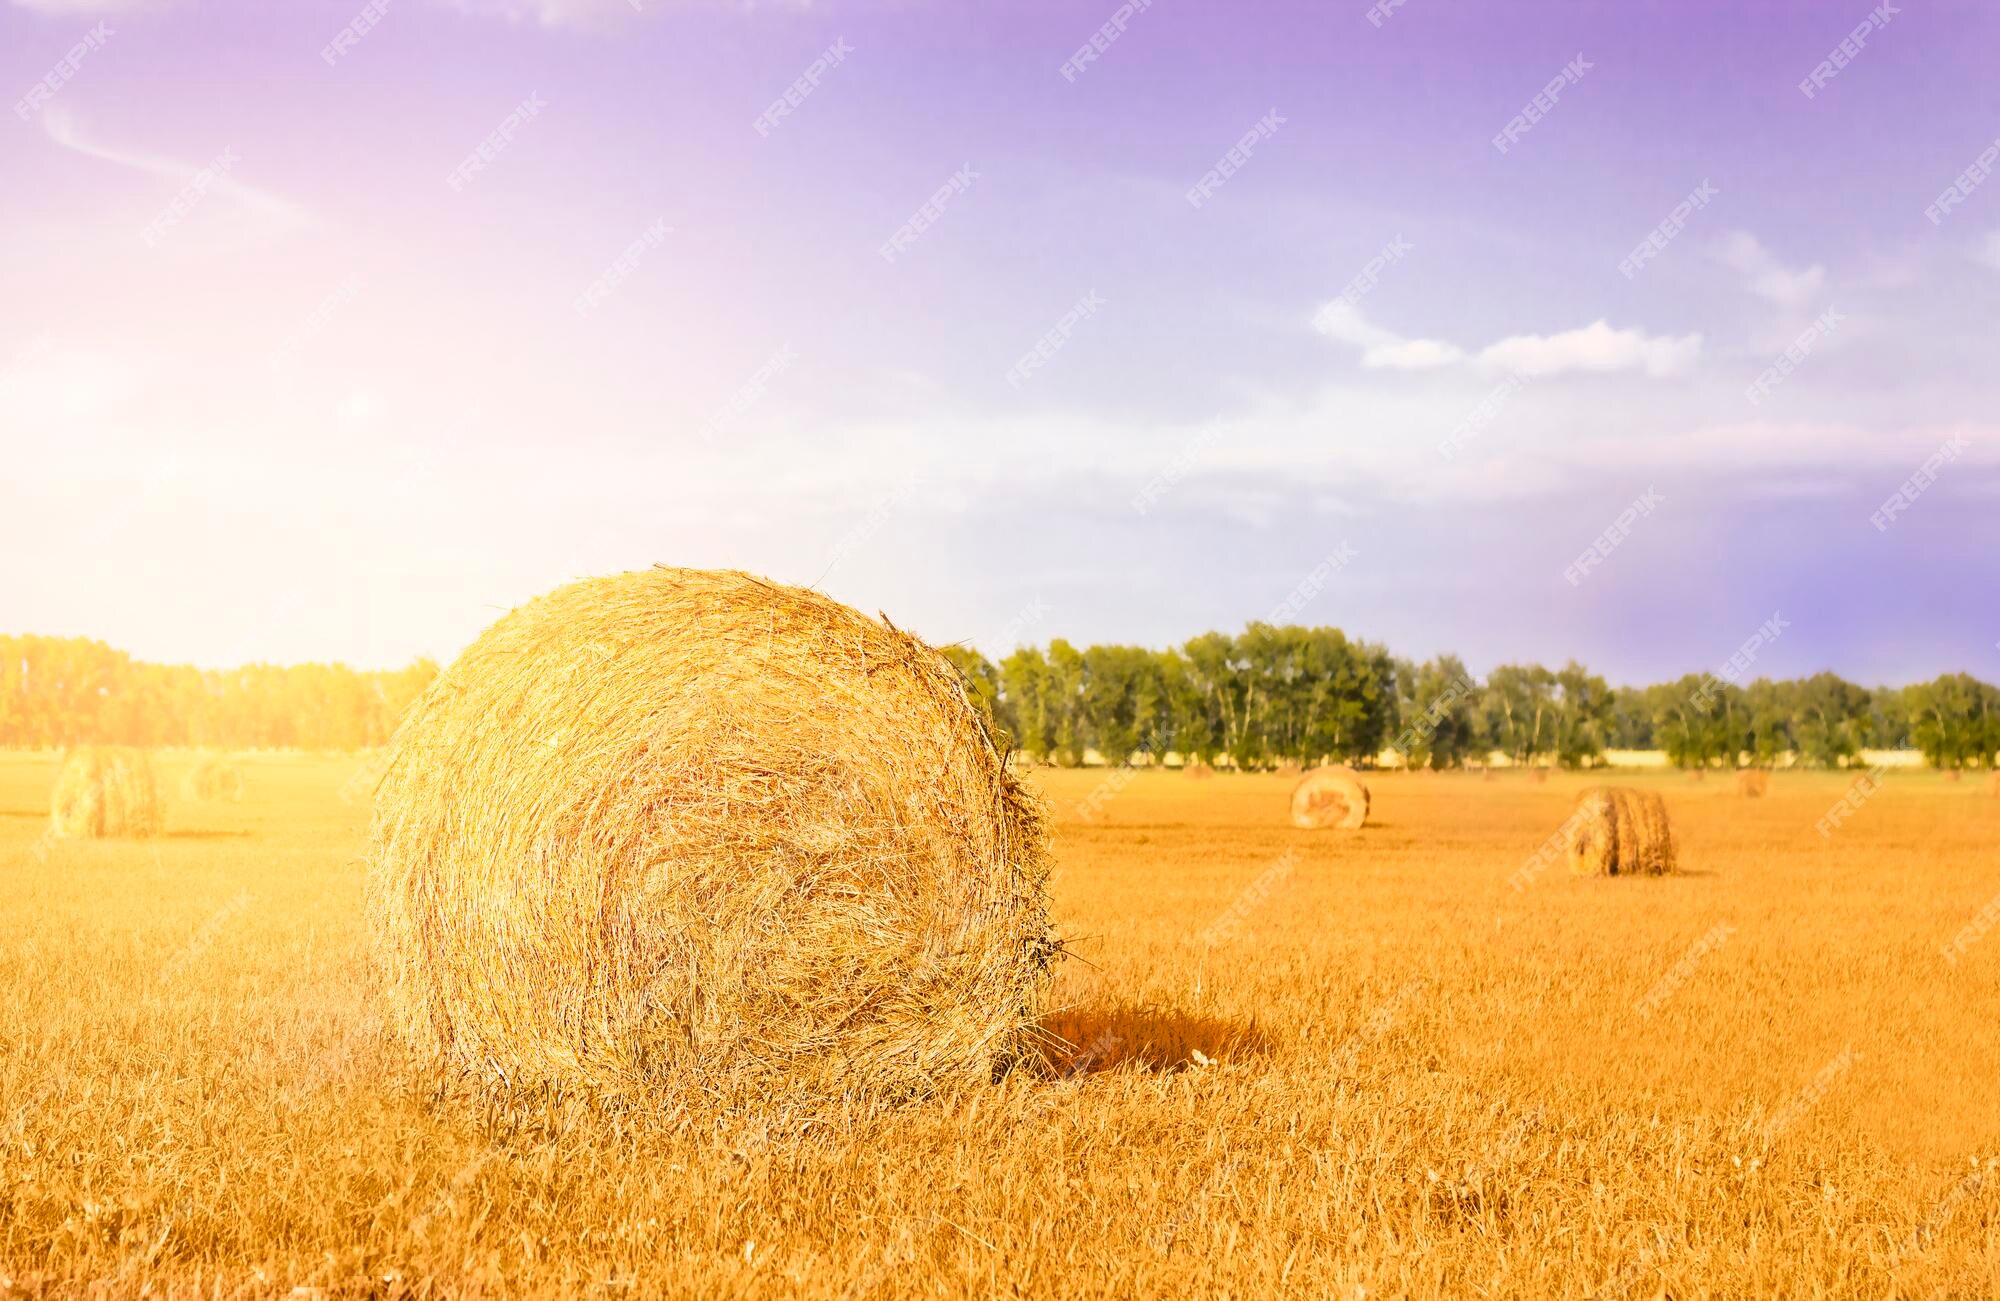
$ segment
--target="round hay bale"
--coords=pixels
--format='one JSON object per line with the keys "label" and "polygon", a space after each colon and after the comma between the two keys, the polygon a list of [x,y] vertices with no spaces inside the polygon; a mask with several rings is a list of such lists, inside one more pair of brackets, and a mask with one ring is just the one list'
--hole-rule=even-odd
{"label": "round hay bale", "polygon": [[1041,806],[1012,775],[956,669],[923,641],[818,594],[743,574],[663,567],[573,583],[518,608],[488,629],[410,708],[376,798],[371,841],[371,904],[393,1012],[416,1046],[463,1070],[511,1085],[547,1083],[601,1093],[759,1081],[812,1089],[918,1091],[951,1078],[986,1080],[1023,1047],[1057,952],[1047,921],[1048,848]]}
{"label": "round hay bale", "polygon": [[1759,798],[1765,795],[1770,783],[1770,775],[1767,770],[1753,768],[1740,770],[1736,779],[1739,793],[1744,797]]}
{"label": "round hay bale", "polygon": [[197,801],[222,801],[241,802],[244,786],[242,772],[234,762],[223,756],[204,756],[185,776],[182,786],[184,797]]}
{"label": "round hay bale", "polygon": [[1624,787],[1592,787],[1583,792],[1568,824],[1570,833],[1567,855],[1571,873],[1579,875],[1665,874],[1675,870],[1676,846],[1664,803],[1659,793]]}
{"label": "round hay bale", "polygon": [[1278,775],[1284,777],[1297,777],[1302,775],[1303,769],[1298,763],[1287,761],[1278,765],[1275,770]]}
{"label": "round hay bale", "polygon": [[1367,786],[1353,769],[1342,766],[1318,767],[1305,774],[1292,793],[1290,804],[1291,818],[1295,826],[1308,829],[1333,828],[1347,830],[1360,829],[1365,823],[1369,806],[1369,792]]}
{"label": "round hay bale", "polygon": [[1185,763],[1182,770],[1185,776],[1194,779],[1209,779],[1215,775],[1215,770],[1211,765],[1199,762]]}
{"label": "round hay bale", "polygon": [[164,819],[156,774],[150,757],[144,750],[123,746],[87,745],[70,748],[61,758],[51,799],[51,822],[56,835],[67,837],[144,837],[158,833]]}

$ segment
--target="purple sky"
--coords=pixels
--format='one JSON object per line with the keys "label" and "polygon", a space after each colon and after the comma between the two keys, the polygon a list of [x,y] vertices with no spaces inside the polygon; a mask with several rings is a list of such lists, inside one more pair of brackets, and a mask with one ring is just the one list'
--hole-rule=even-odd
{"label": "purple sky", "polygon": [[[1505,660],[1578,658],[1622,682],[1714,668],[1776,611],[1791,624],[1756,669],[1895,682],[1957,668],[2000,679],[2000,418],[1995,417],[2000,180],[1981,181],[2000,136],[2000,9],[1988,4],[1473,4],[1410,0],[1372,20],[1367,4],[696,4],[591,0],[251,4],[244,0],[0,0],[0,441],[0,627],[99,636],[147,657],[208,663],[338,657],[369,666],[455,652],[499,612],[570,577],[659,563],[742,567],[819,588],[942,641],[1172,641],[1294,608],[1415,657],[1456,650],[1478,671]],[[1619,265],[1695,192],[1708,195],[1633,275]],[[759,118],[832,47],[845,50],[786,115]],[[1879,529],[1870,519],[1939,450],[1934,479]],[[1096,61],[1062,67],[1122,12]],[[936,193],[936,216],[891,244]]]}

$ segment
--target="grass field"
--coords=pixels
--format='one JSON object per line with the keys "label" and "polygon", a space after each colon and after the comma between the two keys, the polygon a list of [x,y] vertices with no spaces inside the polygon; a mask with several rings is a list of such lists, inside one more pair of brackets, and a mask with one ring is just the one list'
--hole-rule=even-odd
{"label": "grass field", "polygon": [[[1057,816],[1056,916],[1077,957],[1061,969],[1050,1027],[1075,1046],[994,1085],[900,1107],[714,1106],[652,1114],[536,1097],[501,1103],[441,1090],[381,1036],[366,956],[361,863],[367,802],[341,799],[355,758],[250,758],[242,804],[171,803],[162,839],[40,846],[53,758],[0,759],[0,1294],[422,1294],[1504,1296],[1990,1296],[2000,1293],[2000,933],[1953,943],[2000,892],[2000,804],[1984,781],[1896,774],[1829,838],[1814,825],[1851,786],[1840,774],[1778,775],[1766,799],[1744,800],[1724,778],[1634,777],[1664,791],[1682,840],[1680,876],[1572,880],[1559,864],[1517,891],[1508,882],[1565,817],[1584,780],[1383,775],[1364,833],[1296,832],[1284,822],[1286,778],[1142,773],[1079,818],[1105,772],[1038,773]],[[190,759],[166,760],[170,793]]]}

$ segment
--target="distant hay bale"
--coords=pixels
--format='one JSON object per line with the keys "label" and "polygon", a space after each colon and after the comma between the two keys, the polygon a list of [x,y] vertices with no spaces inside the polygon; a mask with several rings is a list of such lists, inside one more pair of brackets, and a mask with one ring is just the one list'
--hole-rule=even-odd
{"label": "distant hay bale", "polygon": [[1762,769],[1748,768],[1738,772],[1736,780],[1739,793],[1744,797],[1759,798],[1767,793],[1770,782],[1770,773]]}
{"label": "distant hay bale", "polygon": [[1706,780],[1707,773],[1705,768],[1695,768],[1689,771],[1689,780],[1696,782],[1701,782]]}
{"label": "distant hay bale", "polygon": [[86,745],[70,748],[61,758],[51,800],[51,822],[56,835],[68,837],[145,837],[159,832],[163,819],[157,779],[150,756],[144,750],[123,746]]}
{"label": "distant hay bale", "polygon": [[1047,921],[1048,848],[1041,806],[1013,776],[953,665],[919,639],[815,593],[741,573],[662,568],[576,582],[521,606],[489,628],[410,708],[374,802],[370,896],[391,1005],[406,1036],[450,1066],[513,1085],[545,1083],[616,1094],[660,1084],[701,1088],[759,1080],[813,1089],[919,1091],[949,1079],[986,1079],[1024,1047],[1056,952]]}
{"label": "distant hay bale", "polygon": [[1549,778],[1549,770],[1543,766],[1535,766],[1530,769],[1528,775],[1530,782],[1537,784],[1545,784]]}
{"label": "distant hay bale", "polygon": [[1962,773],[1959,768],[1955,767],[1946,770],[1945,775],[1947,781],[1954,782],[1959,782],[1962,778]]}
{"label": "distant hay bale", "polygon": [[1298,763],[1287,761],[1278,765],[1275,771],[1280,777],[1297,777],[1302,775],[1303,769]]}
{"label": "distant hay bale", "polygon": [[242,772],[234,762],[223,756],[204,756],[187,774],[182,783],[183,797],[197,801],[223,801],[240,802],[243,796],[244,785]]}
{"label": "distant hay bale", "polygon": [[1365,823],[1369,806],[1369,790],[1358,774],[1350,768],[1339,766],[1314,768],[1306,773],[1292,793],[1290,805],[1291,819],[1295,826],[1308,829],[1333,828],[1347,830],[1360,829]]}
{"label": "distant hay bale", "polygon": [[1483,780],[1489,782],[1496,781],[1500,778],[1497,771],[1492,765],[1488,764],[1482,768]]}
{"label": "distant hay bale", "polygon": [[1571,872],[1578,875],[1666,874],[1675,870],[1676,848],[1664,802],[1658,793],[1623,787],[1592,787],[1583,792],[1569,822],[1570,835],[1567,855]]}
{"label": "distant hay bale", "polygon": [[1197,779],[1205,779],[1212,778],[1215,774],[1214,768],[1209,764],[1198,762],[1184,763],[1182,771],[1186,777]]}

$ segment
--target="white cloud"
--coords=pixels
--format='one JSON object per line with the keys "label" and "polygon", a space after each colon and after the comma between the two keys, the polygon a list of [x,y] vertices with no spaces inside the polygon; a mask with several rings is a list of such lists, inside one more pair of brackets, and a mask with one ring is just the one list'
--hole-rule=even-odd
{"label": "white cloud", "polygon": [[[1480,350],[1472,360],[1483,371],[1517,371],[1534,378],[1574,371],[1597,372],[1639,371],[1654,377],[1677,375],[1689,370],[1698,358],[1702,337],[1697,333],[1680,337],[1650,336],[1638,329],[1616,329],[1601,319],[1587,326],[1551,335],[1519,335],[1502,339]],[[1315,328],[1326,337],[1362,350],[1361,365],[1373,369],[1424,370],[1452,366],[1467,359],[1465,349],[1441,340],[1406,338],[1371,322],[1351,303],[1343,299],[1328,303],[1314,318]]]}
{"label": "white cloud", "polygon": [[[754,0],[444,0],[461,11],[476,16],[498,17],[513,21],[531,19],[544,26],[603,27],[617,20],[655,11],[700,9],[749,11],[766,6]],[[777,0],[768,7],[797,10],[811,9],[813,0]]]}
{"label": "white cloud", "polygon": [[1454,345],[1440,341],[1406,338],[1371,322],[1349,300],[1337,299],[1323,307],[1314,319],[1314,327],[1329,338],[1362,349],[1361,363],[1364,367],[1409,370],[1434,368],[1455,363],[1463,358],[1463,351]]}
{"label": "white cloud", "polygon": [[68,109],[60,105],[52,105],[41,115],[45,133],[57,145],[83,155],[147,173],[166,177],[184,185],[207,173],[206,189],[239,205],[243,209],[278,225],[297,226],[311,224],[308,215],[294,203],[242,182],[223,171],[210,169],[206,164],[194,165],[173,159],[130,153],[100,145],[80,131]]}
{"label": "white cloud", "polygon": [[1726,235],[1716,249],[1718,259],[1743,276],[1748,290],[1782,307],[1801,308],[1815,300],[1825,288],[1826,273],[1823,265],[1814,264],[1799,271],[1787,268],[1749,232],[1738,230]]}
{"label": "white cloud", "polygon": [[1974,260],[1995,271],[2000,271],[2000,229],[1988,233],[1973,254]]}
{"label": "white cloud", "polygon": [[1551,335],[1520,335],[1503,339],[1482,349],[1475,360],[1479,366],[1490,371],[1517,371],[1529,377],[1541,377],[1572,371],[1601,373],[1638,370],[1651,377],[1665,377],[1686,373],[1698,359],[1702,336],[1696,332],[1681,337],[1650,336],[1638,329],[1615,329],[1601,319],[1588,326]]}
{"label": "white cloud", "polygon": [[128,13],[158,7],[156,0],[10,0],[15,7],[42,14],[60,17],[85,16],[102,16]]}

